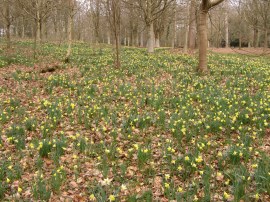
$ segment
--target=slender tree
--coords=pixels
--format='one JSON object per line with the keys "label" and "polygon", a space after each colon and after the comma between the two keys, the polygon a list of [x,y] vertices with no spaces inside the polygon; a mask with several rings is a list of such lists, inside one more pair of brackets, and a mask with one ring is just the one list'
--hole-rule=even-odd
{"label": "slender tree", "polygon": [[68,36],[68,47],[67,54],[65,58],[65,62],[68,63],[70,59],[72,48],[72,39],[73,33],[72,35],[73,28],[73,24],[75,12],[75,0],[69,0],[68,3],[67,7],[68,11],[68,30],[67,28]]}
{"label": "slender tree", "polygon": [[195,49],[196,41],[196,15],[197,9],[196,0],[192,0],[190,1],[189,10],[189,24],[188,28],[189,26],[188,37],[188,48],[191,50]]}
{"label": "slender tree", "polygon": [[109,21],[111,30],[112,30],[114,41],[114,47],[115,45],[114,54],[114,58],[115,66],[116,68],[120,68],[121,64],[120,59],[120,35],[121,15],[121,5],[120,0],[106,0],[106,6],[107,20]]}

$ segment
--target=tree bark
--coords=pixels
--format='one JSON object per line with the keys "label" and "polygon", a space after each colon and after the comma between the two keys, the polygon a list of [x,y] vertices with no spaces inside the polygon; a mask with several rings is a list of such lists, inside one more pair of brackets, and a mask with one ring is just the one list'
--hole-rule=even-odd
{"label": "tree bark", "polygon": [[199,15],[199,29],[198,27],[199,35],[199,62],[198,71],[202,73],[206,73],[208,71],[207,64],[207,45],[208,41],[207,36],[207,17],[208,10],[201,9]]}
{"label": "tree bark", "polygon": [[188,36],[189,30],[188,32],[189,28],[189,26],[190,25],[186,24],[185,33],[184,49],[184,53],[187,53],[188,45]]}
{"label": "tree bark", "polygon": [[6,37],[7,45],[7,49],[10,49],[11,47],[11,26],[10,11],[10,2],[8,1],[6,1],[6,12],[5,16],[6,20]]}
{"label": "tree bark", "polygon": [[226,8],[225,19],[225,44],[226,42],[225,46],[227,49],[230,45],[229,44],[229,30],[228,15],[228,8]]}
{"label": "tree bark", "polygon": [[192,50],[195,49],[196,41],[196,0],[191,0],[189,14],[189,25],[188,42],[188,48]]}
{"label": "tree bark", "polygon": [[111,37],[110,39],[111,35],[109,31],[108,30],[107,37],[107,44],[111,44]]}
{"label": "tree bark", "polygon": [[116,58],[115,63],[116,68],[120,68],[121,65],[120,60],[120,37],[118,32],[115,32],[115,60]]}
{"label": "tree bark", "polygon": [[211,0],[213,1],[207,0],[202,0],[201,2],[199,16],[199,59],[199,65],[197,68],[198,72],[202,73],[206,73],[208,72],[207,63],[207,48],[208,44],[207,31],[207,21],[208,13],[209,9],[217,5],[223,1],[224,0]]}
{"label": "tree bark", "polygon": [[25,24],[24,15],[22,18],[22,33],[21,36],[23,40],[25,37]]}
{"label": "tree bark", "polygon": [[253,47],[256,48],[258,47],[258,42],[257,44],[258,39],[257,41],[258,37],[258,31],[257,27],[254,27],[253,34]]}
{"label": "tree bark", "polygon": [[41,8],[41,2],[42,1],[38,0],[36,2],[36,41],[37,45],[40,45],[41,41],[41,26],[42,26],[41,24],[42,22],[40,10]]}
{"label": "tree bark", "polygon": [[69,11],[70,9],[68,16],[68,25],[67,29],[68,35],[68,47],[67,54],[65,60],[66,63],[69,63],[71,53],[72,49],[72,37],[73,23],[73,19],[74,13],[73,15],[74,4],[74,0],[70,0],[69,5]]}
{"label": "tree bark", "polygon": [[11,28],[10,30],[11,25],[8,23],[6,26],[6,35],[7,45],[7,49],[10,49],[11,47],[11,33],[10,32]]}
{"label": "tree bark", "polygon": [[37,18],[36,23],[36,41],[38,45],[41,43],[41,19],[39,18]]}
{"label": "tree bark", "polygon": [[154,53],[154,48],[155,38],[154,29],[154,25],[153,21],[147,26],[148,30],[148,40],[147,45],[148,53]]}
{"label": "tree bark", "polygon": [[173,21],[173,27],[172,31],[173,29],[172,33],[173,31],[172,36],[171,47],[174,48],[175,48],[176,34],[176,19],[177,15],[176,17],[176,11],[175,11],[176,7],[177,3],[176,5],[176,0],[174,6],[174,10],[175,14],[174,12]]}

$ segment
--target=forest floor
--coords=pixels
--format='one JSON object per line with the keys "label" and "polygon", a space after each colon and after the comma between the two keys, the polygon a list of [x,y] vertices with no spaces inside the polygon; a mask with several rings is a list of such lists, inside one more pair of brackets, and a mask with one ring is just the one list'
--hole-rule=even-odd
{"label": "forest floor", "polygon": [[206,76],[200,76],[195,71],[198,60],[192,55],[176,54],[161,48],[152,55],[147,55],[145,49],[123,48],[121,55],[122,69],[114,69],[111,48],[92,49],[86,44],[74,44],[71,64],[62,63],[67,47],[44,43],[39,49],[35,60],[32,56],[32,44],[28,42],[17,42],[14,49],[7,55],[0,44],[0,201],[7,201],[127,201],[184,201],[270,201],[270,182],[270,60],[268,56],[252,57],[245,55],[209,53],[210,74]]}
{"label": "forest floor", "polygon": [[266,49],[262,48],[240,48],[242,49],[232,47],[230,48],[209,48],[209,50],[216,53],[229,54],[235,54],[246,55],[257,56],[261,56],[270,57],[270,48]]}

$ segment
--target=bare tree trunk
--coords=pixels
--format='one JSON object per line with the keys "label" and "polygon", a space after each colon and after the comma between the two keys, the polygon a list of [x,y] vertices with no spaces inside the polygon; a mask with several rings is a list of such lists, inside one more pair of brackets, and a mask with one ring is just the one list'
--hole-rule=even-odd
{"label": "bare tree trunk", "polygon": [[41,42],[41,22],[39,21],[41,21],[39,17],[36,21],[36,39],[38,46]]}
{"label": "bare tree trunk", "polygon": [[107,44],[111,44],[111,37],[110,39],[111,35],[109,31],[107,33]]}
{"label": "bare tree trunk", "polygon": [[207,64],[207,46],[208,42],[207,35],[207,15],[208,11],[203,9],[200,9],[199,18],[199,29],[198,27],[199,35],[199,62],[198,71],[202,73],[206,73],[208,71]]}
{"label": "bare tree trunk", "polygon": [[148,26],[148,40],[147,45],[148,53],[154,53],[155,36],[154,31],[154,24],[152,20]]}
{"label": "bare tree trunk", "polygon": [[175,12],[176,6],[176,0],[174,6],[174,11],[175,13],[173,17],[173,27],[172,31],[173,30],[172,36],[172,40],[171,43],[172,41],[171,46],[173,48],[175,48],[176,34],[176,10]]}
{"label": "bare tree trunk", "polygon": [[5,15],[6,21],[6,35],[7,45],[7,49],[10,49],[11,47],[11,26],[10,11],[10,2],[8,1],[6,1],[6,15],[5,13],[6,17]]}
{"label": "bare tree trunk", "polygon": [[65,58],[65,62],[68,63],[69,63],[71,53],[72,49],[72,36],[73,22],[73,18],[74,14],[73,13],[74,5],[74,1],[72,0],[70,0],[69,7],[70,10],[68,16],[68,25],[67,29],[68,35],[68,47],[67,54]]}
{"label": "bare tree trunk", "polygon": [[10,49],[11,47],[11,28],[10,30],[11,25],[8,23],[6,26],[6,35],[7,45],[7,49]]}
{"label": "bare tree trunk", "polygon": [[225,44],[226,42],[225,47],[228,48],[229,46],[229,30],[228,15],[228,9],[226,6],[225,21]]}
{"label": "bare tree trunk", "polygon": [[189,30],[188,32],[189,28],[189,27],[187,23],[186,22],[185,35],[184,48],[184,53],[187,53],[188,45],[188,36]]}
{"label": "bare tree trunk", "polygon": [[117,68],[120,68],[121,65],[120,60],[120,38],[119,33],[115,33],[115,58],[116,56],[115,64]]}
{"label": "bare tree trunk", "polygon": [[257,27],[254,27],[253,34],[253,47],[256,48],[258,47],[258,31]]}
{"label": "bare tree trunk", "polygon": [[42,37],[42,41],[47,41],[48,37],[48,32],[47,23],[47,19],[44,19],[43,23],[42,26],[43,24],[42,29],[42,34],[43,32]]}
{"label": "bare tree trunk", "polygon": [[25,24],[24,15],[22,18],[22,33],[21,36],[23,40],[25,37]]}
{"label": "bare tree trunk", "polygon": [[114,59],[116,69],[121,67],[120,56],[120,41],[121,19],[120,17],[121,13],[120,4],[120,0],[112,0],[111,8],[112,12],[112,20],[111,25],[113,29],[114,34],[115,52]]}
{"label": "bare tree trunk", "polygon": [[40,10],[41,8],[41,4],[40,0],[37,0],[36,3],[36,41],[37,45],[40,45],[41,41],[41,23],[42,23]]}
{"label": "bare tree trunk", "polygon": [[196,41],[196,0],[191,0],[189,14],[189,25],[188,42],[188,48],[192,50],[195,49]]}

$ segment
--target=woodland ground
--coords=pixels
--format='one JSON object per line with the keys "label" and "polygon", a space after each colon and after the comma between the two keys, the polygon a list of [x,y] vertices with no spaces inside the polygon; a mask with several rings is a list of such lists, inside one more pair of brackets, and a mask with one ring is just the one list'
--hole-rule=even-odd
{"label": "woodland ground", "polygon": [[122,65],[121,69],[114,69],[110,48],[92,48],[85,44],[75,44],[70,65],[59,62],[64,58],[67,47],[44,43],[39,49],[35,60],[32,56],[32,42],[15,42],[13,50],[7,53],[1,43],[0,48],[0,201],[31,201],[35,200],[68,201],[226,201],[270,201],[270,134],[269,123],[270,101],[270,62],[269,55],[249,56],[242,54],[224,54],[224,50],[214,50],[209,56],[210,72],[208,76],[200,76],[195,71],[197,60],[195,56],[182,54],[167,49],[158,49],[155,54],[147,56],[145,49],[123,48],[121,55]]}

